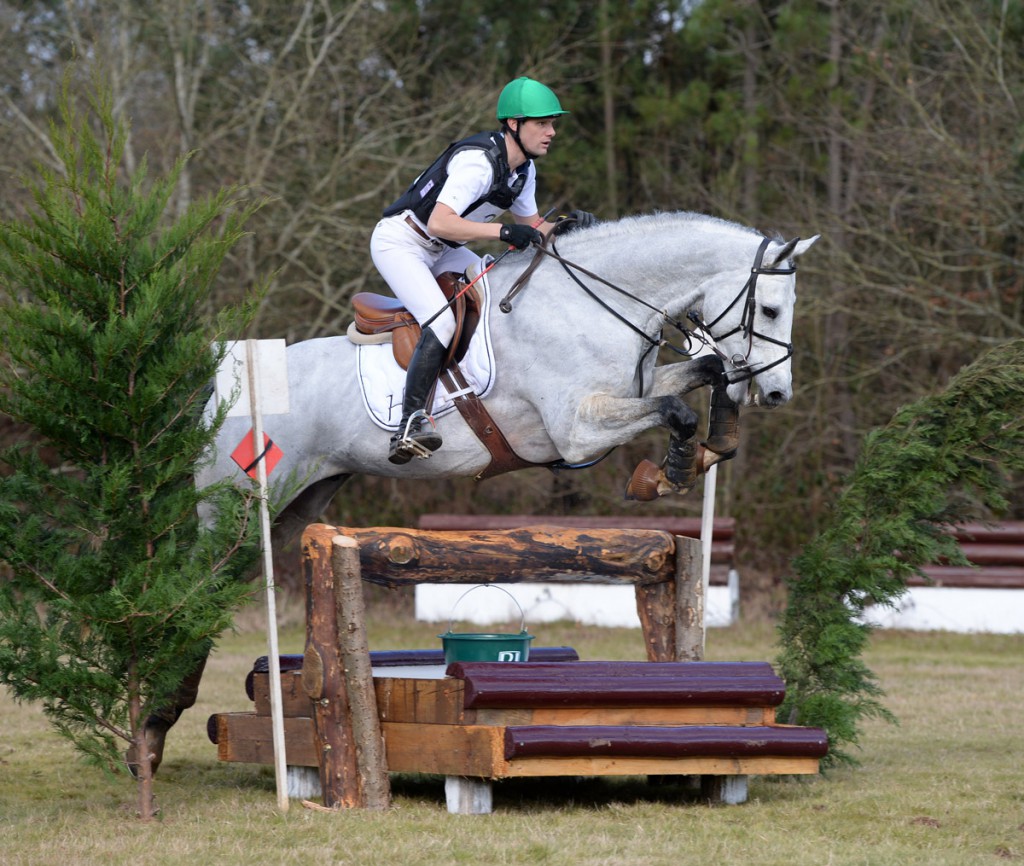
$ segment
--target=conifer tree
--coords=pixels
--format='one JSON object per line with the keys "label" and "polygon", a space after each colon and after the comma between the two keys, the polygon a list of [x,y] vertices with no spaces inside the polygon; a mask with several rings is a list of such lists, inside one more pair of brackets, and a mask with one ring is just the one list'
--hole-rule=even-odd
{"label": "conifer tree", "polygon": [[789,580],[789,601],[778,630],[781,637],[780,672],[787,685],[787,698],[779,718],[791,723],[821,726],[828,731],[832,761],[854,762],[846,746],[858,744],[861,721],[872,716],[895,721],[881,701],[883,691],[861,657],[872,629],[862,618],[869,605],[894,606],[906,592],[907,578],[943,557],[956,564],[967,564],[959,545],[943,529],[972,518],[1005,511],[1008,479],[1024,470],[1024,339],[997,346],[958,373],[944,390],[901,409],[886,426],[870,433],[854,470],[836,504],[832,523],[794,560],[795,576]]}
{"label": "conifer tree", "polygon": [[[219,268],[253,210],[235,190],[222,191],[169,224],[164,217],[183,159],[167,177],[149,180],[145,164],[125,179],[122,161],[127,132],[104,93],[92,97],[82,117],[65,88],[60,121],[50,128],[63,170],[39,169],[39,179],[27,181],[35,208],[25,220],[0,224],[0,410],[29,431],[25,441],[0,453],[0,561],[0,679],[19,700],[39,701],[55,727],[91,762],[112,770],[125,769],[119,753],[129,744],[139,744],[144,722],[204,655],[250,590],[242,577],[253,565],[256,544],[248,507],[252,491],[219,486],[197,491],[192,478],[226,415],[227,403],[204,412],[214,374],[223,355],[222,336],[238,334],[252,314],[246,303],[211,318],[206,313]],[[138,766],[139,814],[145,819],[153,814],[151,767],[145,755]],[[199,505],[210,506],[218,517],[209,527],[196,517]]]}

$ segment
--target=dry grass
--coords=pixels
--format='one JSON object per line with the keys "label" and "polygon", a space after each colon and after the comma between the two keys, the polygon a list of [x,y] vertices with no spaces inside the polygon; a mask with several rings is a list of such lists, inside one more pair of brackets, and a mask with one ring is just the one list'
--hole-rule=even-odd
{"label": "dry grass", "polygon": [[[254,658],[266,652],[258,614],[245,615],[238,633],[226,637],[211,661],[198,703],[173,732],[157,784],[161,821],[144,826],[131,818],[132,786],[81,766],[65,742],[52,734],[37,707],[17,705],[0,691],[0,861],[7,866],[155,864],[399,864],[403,866],[567,864],[687,864],[726,863],[968,866],[1024,861],[1024,637],[881,633],[873,639],[868,663],[880,676],[901,726],[870,725],[863,740],[862,766],[803,781],[751,780],[751,801],[739,807],[708,808],[683,786],[650,787],[645,780],[524,780],[496,785],[494,815],[456,817],[445,812],[442,781],[434,777],[395,777],[393,809],[388,813],[317,813],[294,806],[286,815],[278,813],[270,768],[218,763],[204,725],[210,713],[250,709],[242,681]],[[574,645],[584,658],[640,658],[641,646],[636,632],[559,624],[535,628],[543,645]],[[438,627],[410,622],[403,605],[378,602],[372,608],[371,643],[376,648],[437,646]],[[774,635],[769,626],[712,630],[707,655],[715,659],[772,660]],[[302,651],[301,614],[286,608],[282,652]]]}

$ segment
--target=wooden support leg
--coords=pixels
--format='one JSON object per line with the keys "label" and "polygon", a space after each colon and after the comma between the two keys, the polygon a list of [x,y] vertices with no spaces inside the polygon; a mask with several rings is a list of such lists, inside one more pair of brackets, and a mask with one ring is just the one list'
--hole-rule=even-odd
{"label": "wooden support leg", "polygon": [[491,780],[473,777],[447,776],[445,780],[445,789],[447,808],[448,812],[454,814],[490,814],[493,810],[492,785]]}
{"label": "wooden support leg", "polygon": [[744,775],[703,775],[701,779],[701,796],[712,805],[737,805],[746,802],[748,797],[748,777]]}
{"label": "wooden support leg", "polygon": [[675,661],[702,661],[704,653],[705,605],[701,567],[701,548],[698,539],[676,536],[675,562],[676,566],[675,581]]}
{"label": "wooden support leg", "polygon": [[332,568],[332,539],[336,533],[331,527],[316,525],[308,528],[304,536],[303,561],[307,593],[307,625],[306,646],[302,674],[303,689],[313,702],[313,714],[324,806],[330,808],[354,808],[362,805],[355,746],[347,700],[347,692],[338,636],[335,580]]}
{"label": "wooden support leg", "polygon": [[287,769],[287,792],[290,799],[309,800],[322,797],[319,769],[315,767],[289,765]]}
{"label": "wooden support leg", "polygon": [[358,546],[354,539],[337,535],[332,541],[332,571],[335,577],[337,628],[347,696],[347,702],[359,777],[360,806],[370,809],[387,809],[390,805],[390,786],[383,739],[379,722],[365,623],[366,618]]}

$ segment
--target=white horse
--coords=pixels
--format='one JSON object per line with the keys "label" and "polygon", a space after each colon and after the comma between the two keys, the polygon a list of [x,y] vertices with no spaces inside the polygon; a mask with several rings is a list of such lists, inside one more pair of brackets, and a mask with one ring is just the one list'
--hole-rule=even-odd
{"label": "white horse", "polygon": [[[532,256],[528,253],[505,256],[489,270],[489,309],[485,310],[496,366],[494,385],[482,402],[518,457],[535,464],[586,464],[651,427],[665,426],[671,434],[664,468],[651,467],[639,479],[637,499],[685,489],[693,482],[695,459],[705,466],[731,454],[737,438],[728,431],[702,455],[695,445],[698,417],[681,396],[696,388],[712,385],[712,413],[735,414],[736,405],[754,402],[776,408],[792,398],[790,337],[795,303],[795,262],[817,239],[781,241],[722,219],[690,213],[662,213],[603,223],[560,236],[524,286],[510,291]],[[265,431],[284,453],[271,478],[271,498],[280,510],[275,525],[276,541],[286,540],[316,520],[345,480],[356,473],[405,478],[475,476],[488,470],[492,456],[460,414],[453,411],[437,419],[444,446],[427,458],[396,466],[387,460],[389,432],[370,418],[357,377],[358,347],[345,336],[299,342],[286,349],[290,414],[265,418]],[[197,477],[200,487],[224,477],[248,482],[229,454],[250,430],[249,418],[229,418],[219,434],[214,460]],[[185,681],[172,706],[147,721],[147,744],[159,765],[165,734],[183,710],[195,703],[202,666]],[[683,354],[703,356],[656,367],[661,341],[674,342]],[[401,392],[392,399],[400,408]]]}
{"label": "white horse", "polygon": [[[557,255],[578,269],[546,256],[504,313],[498,307],[530,259],[530,252],[506,256],[489,271],[489,325],[496,367],[494,387],[482,402],[516,454],[532,464],[583,465],[654,426],[664,426],[673,434],[666,471],[653,480],[659,494],[685,488],[673,472],[680,445],[693,439],[698,418],[681,396],[704,385],[727,386],[728,402],[752,403],[751,382],[758,388],[757,403],[776,408],[791,398],[790,338],[795,300],[795,261],[817,238],[784,242],[731,222],[694,213],[661,213],[608,222],[564,235],[554,242]],[[290,537],[315,520],[346,479],[357,473],[404,478],[476,476],[488,469],[491,455],[457,411],[436,419],[445,444],[428,458],[397,466],[387,461],[389,432],[373,422],[364,407],[356,372],[357,346],[344,335],[300,342],[286,349],[291,414],[266,418],[266,432],[284,452],[271,480],[299,485],[275,502],[280,509],[275,534]],[[242,473],[228,455],[250,427],[247,418],[233,418],[221,429],[215,461],[202,471],[199,484]],[[709,346],[713,355],[656,367],[657,347],[663,339],[692,356]],[[688,317],[696,326],[690,332],[668,333],[665,325],[680,324]]]}

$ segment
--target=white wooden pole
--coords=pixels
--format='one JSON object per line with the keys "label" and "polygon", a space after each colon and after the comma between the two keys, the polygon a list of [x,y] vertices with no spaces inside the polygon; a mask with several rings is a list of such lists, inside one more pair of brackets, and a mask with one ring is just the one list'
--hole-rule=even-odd
{"label": "white wooden pole", "polygon": [[[266,589],[268,647],[270,666],[270,690],[276,787],[279,808],[283,811],[288,811],[289,806],[280,669],[276,615],[276,604],[268,494],[266,458],[258,460],[256,465],[260,515],[261,546]],[[262,420],[259,362],[259,346],[257,340],[250,339],[245,342],[249,390],[250,408],[253,426],[254,458],[259,456],[264,450],[264,434]]]}
{"label": "white wooden pole", "polygon": [[701,531],[702,561],[702,580],[704,605],[703,610],[705,622],[701,624],[702,646],[702,659],[706,645],[706,621],[710,580],[710,573],[717,476],[717,464],[713,464],[706,471],[705,476]]}

